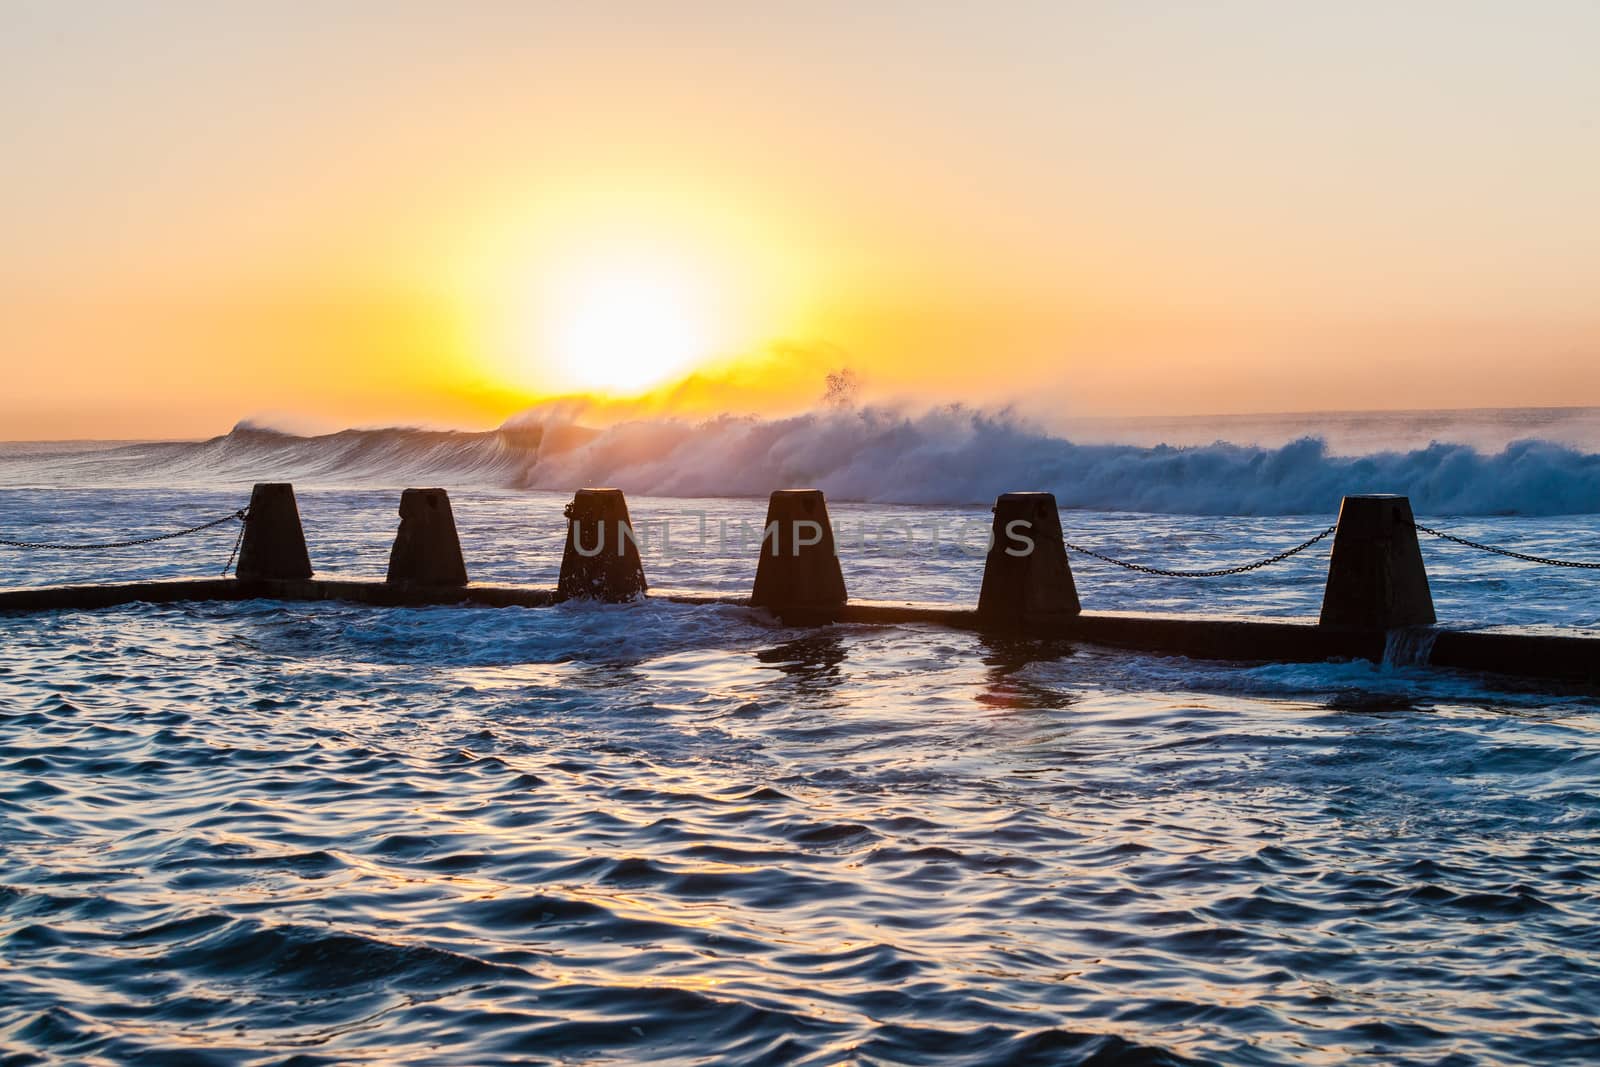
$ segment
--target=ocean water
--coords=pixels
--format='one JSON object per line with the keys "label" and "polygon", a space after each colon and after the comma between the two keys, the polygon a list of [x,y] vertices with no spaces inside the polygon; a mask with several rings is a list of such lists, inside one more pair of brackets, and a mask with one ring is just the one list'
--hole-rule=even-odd
{"label": "ocean water", "polygon": [[401,429],[354,430],[308,438],[241,424],[230,433],[204,442],[151,442],[107,449],[88,442],[0,447],[0,486],[208,488],[271,480],[348,487],[423,485],[569,492],[580,485],[616,485],[632,494],[685,498],[765,497],[774,487],[816,486],[834,499],[925,506],[986,506],[1006,488],[1035,487],[1054,491],[1062,504],[1073,509],[1211,516],[1326,514],[1345,493],[1407,492],[1419,514],[1476,516],[1593,514],[1600,509],[1600,408],[1446,412],[1334,413],[1275,416],[1080,421],[1068,437],[1012,415],[952,406],[917,413],[875,408],[824,411],[773,420],[731,415],[696,423],[668,419],[638,420],[595,430],[572,424],[560,410],[529,412],[493,432],[467,433]]}
{"label": "ocean water", "polygon": [[[1584,1063],[1600,1059],[1600,692],[1397,664],[1221,664],[915,627],[784,628],[756,611],[655,602],[532,609],[378,609],[319,603],[188,604],[0,619],[0,1063],[1128,1063]],[[935,421],[901,421],[903,465],[860,493],[845,487],[891,453],[854,424],[829,439],[829,415],[804,425],[721,428],[721,445],[804,432],[837,446],[833,459],[761,459],[815,470],[829,497],[853,596],[970,604],[980,581],[984,499],[1009,488],[1055,489],[1070,539],[1142,562],[1202,568],[1260,558],[1332,523],[1339,477],[1369,476],[1415,498],[1420,521],[1536,554],[1600,560],[1594,443],[1519,438],[1362,451],[1328,443],[1073,444],[994,420],[1033,460],[989,452],[999,470],[980,494],[977,467],[994,435],[937,443]],[[632,449],[658,427],[564,442],[374,431],[310,441],[246,430],[213,443],[0,448],[0,537],[99,541],[178,528],[240,507],[253,475],[295,478],[314,563],[323,574],[382,575],[402,483],[448,485],[474,580],[553,584],[564,530],[544,460],[627,488],[655,590],[747,591],[763,499],[673,495]],[[1423,544],[1441,622],[1600,632],[1600,581],[1589,572],[1536,567],[1427,539]],[[1327,545],[1261,572],[1200,582],[1143,577],[1073,557],[1085,607],[1303,616],[1316,613]],[[158,546],[85,554],[0,552],[0,586],[219,572],[236,534],[229,526]],[[1173,496],[1216,506],[1108,510],[1094,501],[1116,478],[1169,477]],[[1249,468],[1302,492],[1294,507],[1237,506],[1271,498]],[[930,498],[939,448],[957,491]]]}

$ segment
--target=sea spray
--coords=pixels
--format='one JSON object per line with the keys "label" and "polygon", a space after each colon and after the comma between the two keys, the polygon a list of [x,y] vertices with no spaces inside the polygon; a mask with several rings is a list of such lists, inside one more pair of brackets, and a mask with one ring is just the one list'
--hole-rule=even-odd
{"label": "sea spray", "polygon": [[726,415],[699,422],[671,419],[636,420],[601,428],[582,427],[549,410],[529,414],[495,431],[476,433],[397,429],[353,430],[308,438],[248,425],[208,441],[112,446],[99,450],[0,447],[0,486],[205,485],[287,480],[310,486],[393,486],[436,484],[459,487],[567,490],[584,485],[616,485],[635,495],[687,497],[762,497],[776,487],[817,487],[836,500],[915,505],[989,504],[999,492],[1021,489],[1051,490],[1064,508],[1197,515],[1330,515],[1346,493],[1391,492],[1409,495],[1418,514],[1437,516],[1600,514],[1600,453],[1533,438],[1490,452],[1442,440],[1421,448],[1340,455],[1319,437],[1305,437],[1277,447],[1222,442],[1191,446],[1082,443],[1051,434],[1009,413],[950,406],[915,414],[886,408],[832,409],[785,418]]}

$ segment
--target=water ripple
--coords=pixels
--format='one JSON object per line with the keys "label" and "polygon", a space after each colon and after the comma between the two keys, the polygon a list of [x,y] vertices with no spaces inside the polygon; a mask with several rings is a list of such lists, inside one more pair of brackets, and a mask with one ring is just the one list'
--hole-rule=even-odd
{"label": "water ripple", "polygon": [[667,604],[496,612],[260,604],[158,607],[0,620],[11,662],[0,674],[0,1063],[365,1063],[636,1062],[798,1064],[1320,1064],[1592,1062],[1600,1053],[1592,1005],[1600,1002],[1600,733],[1593,694],[1490,687],[1468,676],[1352,664],[1232,667],[910,628],[840,627],[800,634],[734,607],[709,612]]}

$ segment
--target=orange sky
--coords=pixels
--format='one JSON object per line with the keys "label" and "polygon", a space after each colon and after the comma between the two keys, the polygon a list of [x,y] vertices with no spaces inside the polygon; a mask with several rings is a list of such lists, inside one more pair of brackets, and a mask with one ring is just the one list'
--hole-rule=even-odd
{"label": "orange sky", "polygon": [[1588,4],[1214,4],[907,5],[620,5],[603,14],[550,5],[340,3],[329,12],[289,5],[166,4],[83,7],[19,0],[0,9],[0,125],[8,148],[0,203],[0,438],[200,436],[250,417],[315,428],[386,423],[489,426],[541,397],[621,379],[643,389],[707,363],[691,407],[791,408],[814,401],[828,368],[854,367],[871,399],[1014,403],[1035,415],[1600,404],[1600,135],[1600,77],[1592,60],[1600,10]]}

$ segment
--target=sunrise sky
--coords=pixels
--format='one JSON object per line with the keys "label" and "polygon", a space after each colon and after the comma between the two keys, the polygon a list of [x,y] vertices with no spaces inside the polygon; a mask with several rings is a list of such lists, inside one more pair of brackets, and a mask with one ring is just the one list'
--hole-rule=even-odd
{"label": "sunrise sky", "polygon": [[204,436],[248,417],[308,428],[387,424],[488,427],[543,397],[575,392],[633,393],[665,386],[681,410],[790,410],[816,401],[827,369],[853,367],[871,400],[1016,404],[1035,416],[1600,403],[1600,6],[1592,3],[846,3],[762,4],[62,3],[0,3],[0,361],[0,438]]}

